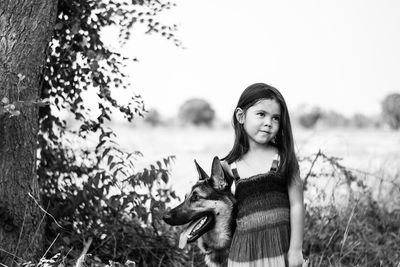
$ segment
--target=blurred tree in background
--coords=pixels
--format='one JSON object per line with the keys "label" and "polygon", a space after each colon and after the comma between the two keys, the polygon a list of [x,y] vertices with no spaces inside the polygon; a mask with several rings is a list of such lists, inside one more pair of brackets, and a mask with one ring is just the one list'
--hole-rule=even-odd
{"label": "blurred tree in background", "polygon": [[153,126],[157,126],[162,124],[162,120],[159,111],[155,109],[151,109],[146,113],[144,115],[144,121],[149,124]]}
{"label": "blurred tree in background", "polygon": [[393,129],[399,129],[400,127],[400,94],[398,93],[392,93],[385,97],[385,98],[382,102],[382,111],[385,118],[389,124]]}
{"label": "blurred tree in background", "polygon": [[314,107],[308,110],[304,110],[301,112],[303,113],[298,116],[298,120],[301,126],[302,126],[305,128],[313,128],[321,117],[322,117],[322,113],[321,109],[317,107]]}
{"label": "blurred tree in background", "polygon": [[324,111],[320,110],[320,116],[318,120],[318,124],[321,124],[325,126],[332,127],[346,127],[350,125],[350,120],[342,114],[338,112],[330,110],[331,111]]}
{"label": "blurred tree in background", "polygon": [[372,126],[374,126],[374,121],[370,118],[363,114],[357,113],[352,116],[351,121],[356,128],[364,128]]}
{"label": "blurred tree in background", "polygon": [[379,128],[383,126],[382,115],[378,114],[374,115],[367,115],[359,113],[356,113],[350,117],[348,117],[336,111],[330,110],[326,110],[319,107],[308,107],[304,105],[299,107],[297,111],[293,112],[293,121],[297,122],[300,126],[306,129],[311,129],[316,127],[327,128],[346,128],[350,127],[359,128],[372,128],[370,127]]}
{"label": "blurred tree in background", "polygon": [[196,125],[205,125],[210,126],[215,118],[215,112],[211,106],[208,102],[202,99],[197,98],[193,98],[186,101],[180,106],[178,115],[180,119],[184,124],[188,123]]}

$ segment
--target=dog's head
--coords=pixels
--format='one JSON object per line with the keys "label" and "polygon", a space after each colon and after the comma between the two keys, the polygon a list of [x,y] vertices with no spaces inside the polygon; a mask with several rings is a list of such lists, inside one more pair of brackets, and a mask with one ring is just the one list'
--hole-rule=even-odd
{"label": "dog's head", "polygon": [[[223,169],[219,159],[215,157],[212,164],[211,174],[210,176],[195,162],[196,168],[199,175],[199,180],[192,188],[191,192],[187,195],[182,203],[168,212],[163,218],[165,222],[171,225],[182,225],[187,224],[181,236],[180,247],[185,246],[186,242],[195,242],[198,238],[208,236],[209,239],[216,235],[226,233],[227,237],[224,239],[229,239],[231,234],[230,231],[233,213],[234,200],[230,190],[231,180]],[[215,242],[207,242],[212,244],[214,248],[220,246]],[[227,242],[219,242],[221,247],[225,247]],[[216,230],[218,233],[211,233]],[[185,235],[183,239],[182,235]]]}

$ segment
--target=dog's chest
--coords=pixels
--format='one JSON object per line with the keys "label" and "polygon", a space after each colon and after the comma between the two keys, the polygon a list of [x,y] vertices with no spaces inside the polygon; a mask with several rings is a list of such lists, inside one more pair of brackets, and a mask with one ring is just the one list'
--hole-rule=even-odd
{"label": "dog's chest", "polygon": [[209,248],[215,249],[219,249],[226,248],[230,246],[230,240],[231,240],[229,231],[227,227],[223,227],[225,228],[219,229],[221,231],[217,231],[217,229],[214,230],[207,233],[202,237],[204,245],[205,246]]}

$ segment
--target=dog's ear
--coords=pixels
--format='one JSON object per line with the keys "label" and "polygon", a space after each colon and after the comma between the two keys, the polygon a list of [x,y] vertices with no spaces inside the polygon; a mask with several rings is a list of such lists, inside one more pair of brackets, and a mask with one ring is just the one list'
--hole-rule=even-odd
{"label": "dog's ear", "polygon": [[211,178],[213,185],[214,189],[222,191],[225,190],[228,185],[228,184],[225,178],[224,171],[222,167],[221,163],[218,157],[216,157],[218,156],[214,157],[212,165]]}
{"label": "dog's ear", "polygon": [[194,160],[198,174],[199,174],[199,180],[201,180],[208,179],[209,177],[206,173],[198,164],[196,160]]}

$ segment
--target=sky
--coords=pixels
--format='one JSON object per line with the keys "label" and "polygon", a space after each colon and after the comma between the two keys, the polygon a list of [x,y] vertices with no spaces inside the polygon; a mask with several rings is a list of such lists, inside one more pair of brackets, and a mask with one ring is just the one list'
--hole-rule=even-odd
{"label": "sky", "polygon": [[400,91],[400,0],[360,0],[310,1],[286,0],[278,1],[256,0],[243,1],[231,0],[177,0],[174,9],[162,13],[160,20],[164,22],[179,25],[176,35],[183,43],[184,48],[178,48],[173,43],[157,35],[144,35],[140,29],[133,32],[131,40],[122,48],[116,42],[116,31],[105,31],[105,41],[125,55],[138,58],[139,62],[131,62],[127,69],[134,91],[142,96],[148,109],[155,108],[165,117],[171,117],[176,115],[181,104],[190,97],[202,98],[210,102],[220,120],[229,121],[241,93],[249,84],[262,81],[279,89],[285,98],[290,110],[295,111],[303,104],[336,111],[348,116],[357,113],[372,115],[380,112],[380,103],[387,94]]}

